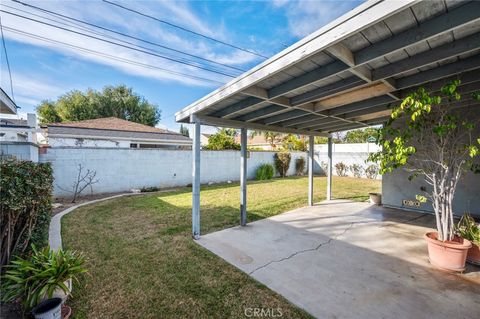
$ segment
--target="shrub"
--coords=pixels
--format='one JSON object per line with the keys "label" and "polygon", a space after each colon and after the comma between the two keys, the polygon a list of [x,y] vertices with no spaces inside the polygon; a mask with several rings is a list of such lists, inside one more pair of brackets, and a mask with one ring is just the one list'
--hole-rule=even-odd
{"label": "shrub", "polygon": [[25,259],[17,256],[7,268],[6,274],[2,277],[2,284],[1,289],[3,302],[11,302],[21,298],[27,310],[35,306],[46,298],[51,298],[57,289],[61,289],[67,296],[71,290],[66,286],[64,282],[70,279],[77,281],[76,275],[86,272],[83,266],[85,259],[81,254],[75,252],[59,250],[57,251],[51,251],[48,246],[41,250],[37,250],[33,244],[32,248],[33,252],[29,258]]}
{"label": "shrub", "polygon": [[0,209],[2,216],[0,222],[1,232],[0,244],[1,248],[0,257],[0,266],[7,265],[13,254],[21,254],[27,251],[32,243],[39,247],[46,246],[48,239],[48,230],[51,214],[51,205],[52,187],[53,179],[51,166],[48,164],[42,164],[25,161],[9,160],[0,162],[1,177],[0,175]]}
{"label": "shrub", "polygon": [[379,171],[379,167],[377,165],[373,164],[371,165],[369,165],[365,170],[365,174],[367,178],[372,179],[376,179],[378,175]]}
{"label": "shrub", "polygon": [[342,162],[339,162],[335,164],[335,166],[336,172],[338,176],[343,176],[341,177],[347,176],[347,173],[348,169],[346,165]]}
{"label": "shrub", "polygon": [[304,157],[300,157],[296,159],[295,164],[296,175],[299,176],[300,176],[304,175],[305,169],[305,159]]}
{"label": "shrub", "polygon": [[154,186],[150,187],[142,187],[140,190],[140,192],[156,192],[161,190],[161,188],[159,187]]}
{"label": "shrub", "polygon": [[256,179],[259,180],[268,180],[273,178],[274,174],[274,169],[273,165],[269,164],[263,164],[259,166],[256,171]]}
{"label": "shrub", "polygon": [[328,172],[328,163],[324,161],[323,160],[320,164],[322,170],[325,175],[328,175],[327,170]]}
{"label": "shrub", "polygon": [[353,164],[349,166],[349,170],[353,173],[353,176],[357,178],[361,178],[361,177],[363,173],[364,169],[361,165],[357,164]]}
{"label": "shrub", "polygon": [[280,153],[275,153],[274,157],[275,167],[276,169],[279,173],[281,177],[285,177],[289,168],[291,160],[291,154],[287,152],[278,152]]}

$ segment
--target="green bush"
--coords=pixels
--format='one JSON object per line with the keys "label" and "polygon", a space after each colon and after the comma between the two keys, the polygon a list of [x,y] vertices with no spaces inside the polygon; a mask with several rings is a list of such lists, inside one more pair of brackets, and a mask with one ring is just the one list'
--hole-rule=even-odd
{"label": "green bush", "polygon": [[268,180],[273,178],[274,174],[274,169],[273,165],[269,164],[263,164],[259,166],[256,171],[256,180]]}
{"label": "green bush", "polygon": [[379,168],[377,165],[373,164],[371,165],[369,165],[365,170],[365,174],[367,178],[372,179],[376,179],[379,173]]}
{"label": "green bush", "polygon": [[335,167],[337,175],[340,176],[344,177],[347,176],[348,167],[343,162],[339,162],[335,164]]}
{"label": "green bush", "polygon": [[299,176],[300,176],[304,175],[305,169],[305,159],[304,157],[300,157],[296,159],[295,164],[296,175]]}
{"label": "green bush", "polygon": [[281,177],[285,177],[289,168],[291,160],[291,154],[287,152],[278,152],[280,153],[275,153],[274,157],[275,167],[276,169],[279,173]]}
{"label": "green bush", "polygon": [[65,285],[65,281],[72,279],[78,282],[77,275],[86,272],[83,266],[85,260],[82,254],[66,250],[51,251],[48,246],[41,250],[37,250],[32,244],[32,255],[28,258],[22,258],[18,256],[7,266],[5,274],[2,278],[1,293],[1,300],[4,302],[12,302],[20,298],[23,302],[26,311],[34,307],[46,298],[52,298],[55,290],[59,289],[68,295],[72,291]]}
{"label": "green bush", "polygon": [[25,253],[29,250],[30,243],[34,244],[38,247],[43,247],[47,245],[48,241],[48,229],[51,216],[51,207],[52,187],[53,179],[51,166],[48,164],[40,164],[27,161],[8,160],[0,162],[0,207],[1,217],[0,221],[1,241],[0,266],[6,265],[13,255]]}
{"label": "green bush", "polygon": [[361,177],[363,173],[364,169],[361,165],[357,164],[354,164],[350,165],[349,169],[353,174],[353,176],[357,178],[361,178]]}

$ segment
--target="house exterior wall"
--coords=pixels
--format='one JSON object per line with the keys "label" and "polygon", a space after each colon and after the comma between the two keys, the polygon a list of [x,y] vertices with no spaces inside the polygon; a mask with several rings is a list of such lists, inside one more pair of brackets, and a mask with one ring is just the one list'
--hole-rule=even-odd
{"label": "house exterior wall", "polygon": [[137,144],[161,145],[167,148],[187,148],[191,145],[183,145],[177,144],[173,141],[168,143],[166,142],[148,140],[134,140],[109,138],[103,139],[76,138],[68,137],[48,137],[48,145],[52,147],[83,147],[87,148],[91,147],[96,148],[130,148],[132,143]]}
{"label": "house exterior wall", "polygon": [[[409,173],[404,169],[398,169],[391,173],[383,175],[382,186],[382,200],[383,204],[388,206],[433,212],[433,209],[430,203],[424,203],[417,206],[413,206],[405,205],[404,200],[415,201],[416,195],[422,193],[420,188],[429,186],[420,176],[412,181],[408,180]],[[480,174],[474,174],[470,171],[464,173],[460,181],[455,194],[453,205],[454,213],[460,215],[467,211],[475,215],[480,217]],[[480,120],[480,111],[468,114],[469,118]],[[477,123],[477,128],[473,136],[480,137],[480,128]]]}
{"label": "house exterior wall", "polygon": [[[123,192],[144,187],[169,187],[184,186],[191,183],[192,175],[192,151],[182,150],[101,148],[57,147],[47,149],[45,153],[40,155],[40,162],[51,162],[54,173],[54,196],[67,196],[78,174],[78,165],[82,164],[84,168],[96,171],[99,182],[93,185],[93,193]],[[201,183],[234,181],[238,181],[240,176],[240,151],[201,151]],[[254,178],[256,170],[262,163],[273,163],[274,152],[249,152],[247,178]],[[295,159],[302,156],[306,159],[307,154],[302,152],[293,153],[288,175],[295,174]]]}

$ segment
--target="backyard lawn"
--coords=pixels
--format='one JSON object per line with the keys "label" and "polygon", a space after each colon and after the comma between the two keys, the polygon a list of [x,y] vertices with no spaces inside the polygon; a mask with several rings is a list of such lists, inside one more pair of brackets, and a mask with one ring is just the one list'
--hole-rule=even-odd
{"label": "backyard lawn", "polygon": [[[191,188],[182,188],[177,190],[122,198],[84,207],[64,217],[62,223],[62,235],[65,248],[82,251],[88,257],[87,266],[89,273],[82,278],[81,286],[74,287],[71,303],[76,318],[227,318],[245,318],[245,308],[280,309],[284,318],[308,318],[308,314],[297,308],[280,296],[195,243],[191,237]],[[306,177],[293,177],[262,182],[248,181],[248,220],[253,221],[284,212],[305,205],[307,201],[307,187],[308,181]],[[202,234],[239,224],[239,184],[222,184],[202,187],[201,196],[201,224]],[[334,176],[333,181],[333,198],[349,198],[355,200],[366,200],[368,192],[380,191],[381,181]],[[315,201],[325,199],[326,177],[315,177]]]}

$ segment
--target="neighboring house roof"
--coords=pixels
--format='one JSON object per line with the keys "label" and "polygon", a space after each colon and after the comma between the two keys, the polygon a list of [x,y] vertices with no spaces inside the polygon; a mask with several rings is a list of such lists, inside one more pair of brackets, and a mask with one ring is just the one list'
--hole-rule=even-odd
{"label": "neighboring house roof", "polygon": [[21,128],[29,128],[27,120],[18,119],[14,119],[0,118],[0,127],[4,127]]}
{"label": "neighboring house roof", "polygon": [[17,110],[18,106],[15,103],[1,87],[0,89],[0,113],[9,114],[17,114]]}
{"label": "neighboring house roof", "polygon": [[65,136],[100,137],[110,138],[114,137],[123,138],[146,139],[159,140],[167,140],[187,142],[191,142],[190,138],[186,137],[179,133],[124,120],[113,117],[106,118],[102,118],[89,120],[71,122],[55,123],[49,123],[41,127],[46,128],[49,136]]}

